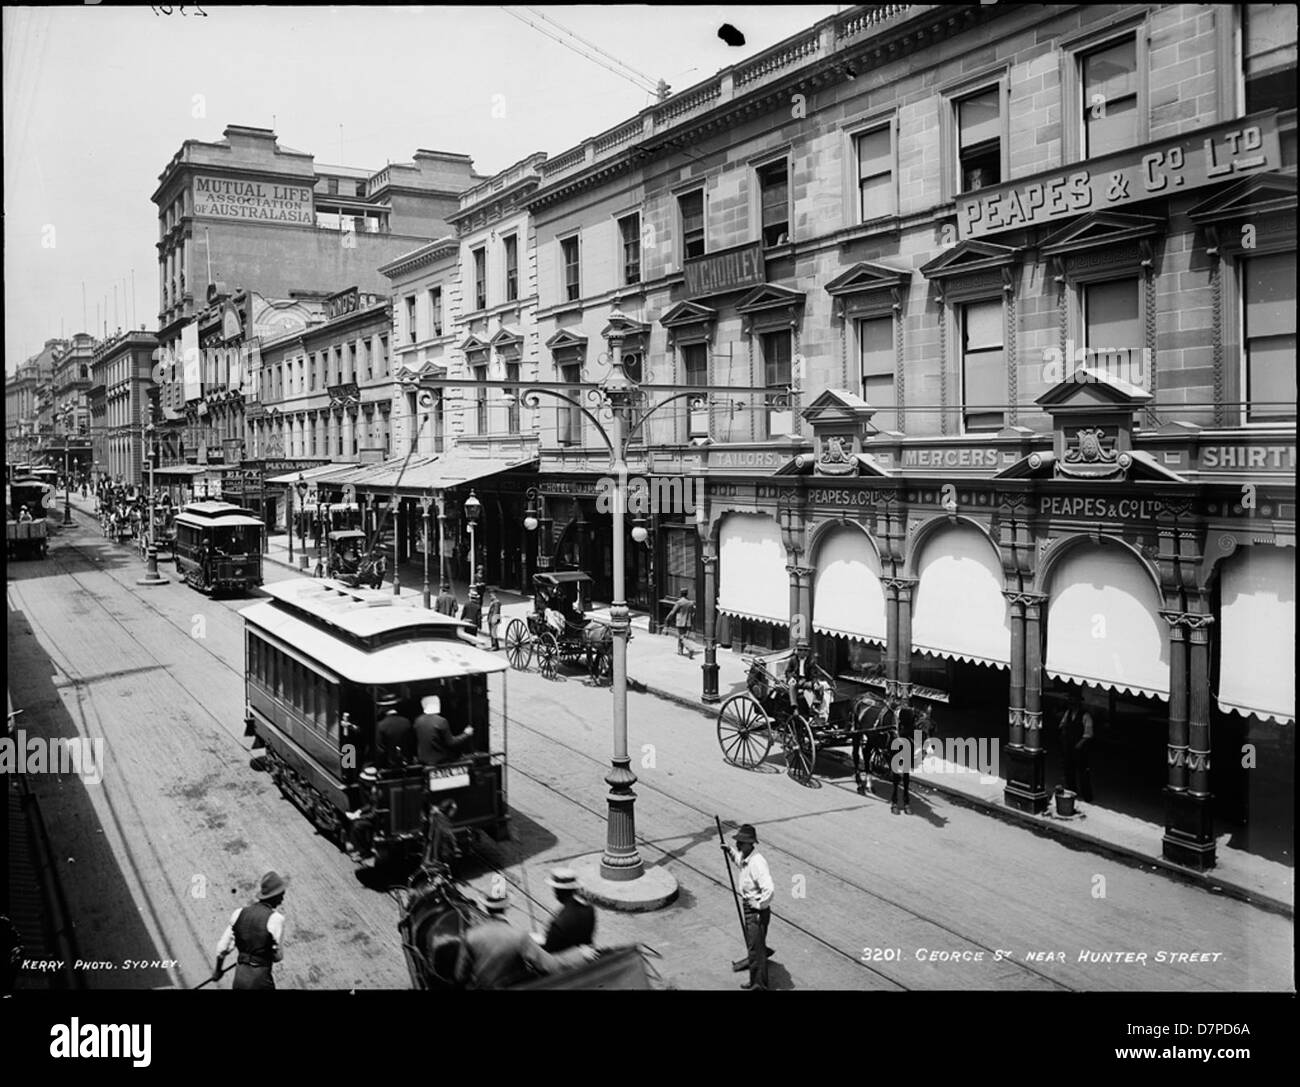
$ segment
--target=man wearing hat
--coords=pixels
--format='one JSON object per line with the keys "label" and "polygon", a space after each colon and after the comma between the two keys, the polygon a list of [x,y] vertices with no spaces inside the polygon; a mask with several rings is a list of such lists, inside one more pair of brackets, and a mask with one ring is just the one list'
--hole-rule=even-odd
{"label": "man wearing hat", "polygon": [[282,960],[281,942],[283,938],[284,916],[279,910],[286,892],[286,882],[272,870],[262,877],[257,901],[246,907],[236,910],[218,946],[213,975],[214,980],[221,976],[223,959],[234,949],[239,953],[232,989],[237,990],[274,990],[275,986],[272,974],[272,964]]}
{"label": "man wearing hat", "polygon": [[411,721],[397,712],[399,697],[393,691],[383,691],[376,700],[377,718],[375,737],[375,745],[378,762],[382,767],[391,768],[401,767],[413,758],[415,750],[415,734]]}
{"label": "man wearing hat", "polygon": [[468,600],[462,609],[460,619],[468,625],[468,633],[477,636],[482,615],[481,600],[478,589],[471,588]]}
{"label": "man wearing hat", "polygon": [[581,896],[576,872],[568,868],[556,868],[551,871],[548,884],[554,891],[561,908],[553,917],[547,931],[543,947],[545,951],[553,953],[592,943],[596,921],[595,908]]}
{"label": "man wearing hat", "polygon": [[417,760],[423,765],[438,766],[453,762],[460,758],[474,741],[473,729],[466,729],[458,735],[454,734],[450,722],[441,713],[441,698],[436,695],[427,695],[421,701],[422,713],[416,717],[413,725]]}
{"label": "man wearing hat", "polygon": [[526,979],[530,973],[550,974],[596,957],[592,948],[575,948],[557,955],[542,949],[529,933],[514,928],[504,917],[510,903],[504,890],[494,890],[485,901],[489,919],[470,928],[463,939],[455,973],[456,985],[472,989],[488,989],[501,988]]}
{"label": "man wearing hat", "polygon": [[749,981],[740,987],[745,990],[766,990],[768,986],[768,969],[767,962],[770,952],[766,944],[774,886],[767,862],[755,849],[757,838],[754,826],[745,823],[738,830],[734,838],[736,845],[734,849],[724,844],[721,847],[725,856],[740,868],[739,893],[742,901],[748,957],[744,962],[733,964],[733,970],[749,969]]}

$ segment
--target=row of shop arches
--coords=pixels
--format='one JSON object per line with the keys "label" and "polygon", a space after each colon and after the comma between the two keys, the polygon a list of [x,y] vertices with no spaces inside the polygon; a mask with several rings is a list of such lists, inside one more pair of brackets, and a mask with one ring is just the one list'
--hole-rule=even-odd
{"label": "row of shop arches", "polygon": [[[1054,552],[1041,574],[1046,649],[1043,668],[1051,679],[1167,701],[1170,693],[1170,636],[1154,571],[1142,558],[1118,541],[1081,539]],[[1221,710],[1283,722],[1294,720],[1294,566],[1290,551],[1257,544],[1241,549],[1219,564],[1216,646],[1216,697]],[[1010,610],[1000,558],[991,540],[972,523],[946,520],[919,534],[908,567],[917,584],[912,593],[911,647],[918,652],[998,668],[1008,668],[1011,650]],[[883,647],[886,637],[886,597],[877,545],[859,525],[846,523],[826,527],[817,537],[808,562],[813,569],[810,624],[815,633]],[[718,611],[734,618],[787,626],[794,611],[787,554],[776,521],[764,513],[729,513],[719,527]]]}

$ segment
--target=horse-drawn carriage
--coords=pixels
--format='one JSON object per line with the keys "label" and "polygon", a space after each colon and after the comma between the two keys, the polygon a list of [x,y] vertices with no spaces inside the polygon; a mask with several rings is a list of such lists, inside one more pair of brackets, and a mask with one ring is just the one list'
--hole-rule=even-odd
{"label": "horse-drawn carriage", "polygon": [[915,715],[908,704],[891,700],[868,683],[829,675],[809,656],[801,665],[797,651],[786,651],[747,659],[746,691],[732,695],[720,706],[717,722],[717,736],[726,762],[751,770],[762,764],[775,743],[782,749],[790,776],[804,783],[812,780],[818,752],[831,748],[851,747],[857,791],[866,792],[868,775],[891,777],[891,749],[899,731],[908,736]]}
{"label": "horse-drawn carriage", "polygon": [[385,558],[383,552],[375,552],[369,548],[366,534],[358,529],[329,531],[326,539],[327,555],[325,559],[325,570],[317,570],[317,575],[336,579],[351,588],[364,587],[378,588],[382,586],[385,567]]}
{"label": "horse-drawn carriage", "polygon": [[585,616],[591,579],[586,573],[575,571],[538,574],[534,576],[534,610],[525,619],[513,618],[505,630],[506,657],[513,668],[527,670],[535,653],[541,672],[548,679],[555,678],[559,664],[585,668],[595,683],[605,683],[612,677],[612,633],[608,624]]}

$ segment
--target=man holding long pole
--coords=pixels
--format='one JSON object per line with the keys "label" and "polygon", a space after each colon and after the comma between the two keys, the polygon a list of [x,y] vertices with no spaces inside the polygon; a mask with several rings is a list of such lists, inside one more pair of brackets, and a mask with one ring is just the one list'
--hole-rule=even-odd
{"label": "man holding long pole", "polygon": [[735,970],[749,969],[749,981],[740,985],[743,990],[768,990],[768,951],[766,941],[770,918],[774,886],[766,860],[756,850],[757,837],[753,825],[743,824],[734,837],[736,845],[734,849],[722,841],[721,848],[729,863],[735,863],[740,871],[738,894],[743,908],[742,920],[749,957],[742,963],[732,964]]}

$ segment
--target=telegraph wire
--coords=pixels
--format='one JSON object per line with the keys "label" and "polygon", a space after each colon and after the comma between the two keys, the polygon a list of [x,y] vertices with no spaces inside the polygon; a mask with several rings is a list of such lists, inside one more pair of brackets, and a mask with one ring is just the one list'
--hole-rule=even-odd
{"label": "telegraph wire", "polygon": [[573,32],[534,8],[525,8],[530,12],[538,17],[589,48],[611,60],[656,88],[659,81],[633,68],[599,47]]}
{"label": "telegraph wire", "polygon": [[640,78],[635,78],[625,72],[617,70],[595,56],[583,50],[573,43],[558,36],[519,13],[506,7],[501,7],[503,11],[536,30],[540,33],[608,71],[631,83],[644,93],[656,93],[658,86],[646,86]]}

